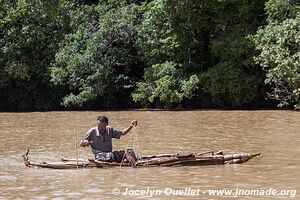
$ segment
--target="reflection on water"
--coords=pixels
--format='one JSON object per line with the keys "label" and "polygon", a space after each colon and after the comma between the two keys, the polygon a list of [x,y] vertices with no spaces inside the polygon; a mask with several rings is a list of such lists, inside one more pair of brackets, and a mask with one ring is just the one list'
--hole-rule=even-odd
{"label": "reflection on water", "polygon": [[[270,188],[279,190],[288,189],[300,190],[300,170],[299,148],[300,113],[289,111],[186,111],[182,112],[160,111],[122,111],[118,112],[66,112],[0,113],[0,199],[91,199],[116,199],[133,198],[121,194],[116,196],[111,193],[114,188],[118,188],[121,193],[130,190],[163,190],[168,187],[177,190],[181,190],[188,187],[202,190],[219,189],[255,189],[266,190]],[[120,129],[125,128],[134,118],[140,122],[136,130],[139,137],[140,149],[143,155],[149,155],[165,153],[184,153],[199,152],[209,150],[223,150],[228,153],[237,152],[261,152],[262,156],[255,158],[244,164],[240,165],[176,167],[163,168],[165,167],[130,169],[96,169],[60,170],[25,168],[21,156],[27,148],[31,149],[30,159],[38,161],[53,161],[64,157],[75,157],[76,153],[75,146],[76,136],[78,141],[90,127],[95,126],[95,119],[100,113],[108,116],[110,120],[110,125]],[[242,196],[235,198],[231,196],[226,199],[290,199],[290,196]],[[114,150],[128,147],[130,134],[119,140],[113,140]],[[151,199],[199,199],[199,196],[178,196],[156,195]],[[93,157],[89,148],[79,148],[79,157],[85,158]],[[223,199],[224,197],[210,196],[206,193],[201,193],[201,199]],[[140,194],[137,198],[148,198]]]}

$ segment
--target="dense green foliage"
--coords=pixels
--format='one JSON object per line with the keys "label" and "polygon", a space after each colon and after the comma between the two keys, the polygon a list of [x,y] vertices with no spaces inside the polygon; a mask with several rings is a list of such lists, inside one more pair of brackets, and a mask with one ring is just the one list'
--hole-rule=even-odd
{"label": "dense green foliage", "polygon": [[268,96],[280,101],[279,106],[293,105],[295,108],[300,109],[300,2],[297,0],[284,1],[276,0],[270,0],[266,5],[266,11],[268,15],[266,26],[260,28],[253,39],[256,45],[256,49],[259,50],[259,54],[256,58],[257,62],[262,66],[267,73],[265,83],[271,85],[272,90]]}
{"label": "dense green foliage", "polygon": [[209,1],[205,0],[100,0],[82,0],[70,1],[64,0],[50,1],[42,0],[36,1],[20,0],[16,1],[0,0],[0,110],[42,110],[64,108],[127,108],[137,106],[175,108],[255,108],[271,104],[265,98],[268,92],[270,97],[280,101],[280,105],[294,105],[299,107],[300,98],[299,57],[299,34],[300,16],[298,0],[288,1],[270,0],[266,2],[259,0],[242,1],[228,0]]}
{"label": "dense green foliage", "polygon": [[66,35],[62,45],[56,55],[56,61],[51,69],[52,79],[52,83],[63,85],[69,88],[70,93],[63,99],[63,105],[68,106],[88,106],[89,101],[96,102],[104,107],[116,106],[122,103],[126,97],[129,99],[129,95],[132,90],[136,76],[135,71],[139,71],[138,59],[136,57],[136,49],[134,45],[136,40],[137,32],[137,17],[136,19],[137,7],[135,4],[127,4],[116,1],[114,6],[105,2],[95,6],[83,6],[73,12],[72,32]]}
{"label": "dense green foliage", "polygon": [[263,4],[259,1],[207,1],[203,0],[187,1],[155,0],[143,7],[143,14],[139,32],[140,36],[138,42],[141,54],[149,67],[146,68],[144,79],[137,84],[138,88],[133,95],[134,101],[140,101],[144,103],[158,100],[162,104],[166,103],[168,107],[173,103],[181,104],[182,100],[194,98],[199,100],[197,104],[201,107],[205,106],[214,107],[241,107],[253,103],[261,97],[257,86],[261,80],[256,72],[252,58],[254,54],[253,47],[246,36],[255,32],[258,25],[259,13],[262,12]]}
{"label": "dense green foliage", "polygon": [[1,75],[0,84],[0,109],[43,109],[54,108],[59,106],[58,102],[61,97],[62,89],[58,87],[53,87],[50,83],[50,73],[49,69],[50,65],[54,60],[55,54],[59,48],[59,44],[68,30],[68,5],[58,1],[29,1],[23,0],[15,1],[1,0],[0,7],[0,71]]}

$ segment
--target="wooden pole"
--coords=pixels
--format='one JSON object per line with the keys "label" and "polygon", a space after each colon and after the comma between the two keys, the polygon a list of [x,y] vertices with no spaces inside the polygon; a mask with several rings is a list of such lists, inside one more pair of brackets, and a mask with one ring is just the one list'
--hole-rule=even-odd
{"label": "wooden pole", "polygon": [[76,158],[76,164],[78,170],[78,148],[77,143],[78,143],[77,139],[76,126],[74,126],[74,130],[72,131],[74,131],[75,143]]}

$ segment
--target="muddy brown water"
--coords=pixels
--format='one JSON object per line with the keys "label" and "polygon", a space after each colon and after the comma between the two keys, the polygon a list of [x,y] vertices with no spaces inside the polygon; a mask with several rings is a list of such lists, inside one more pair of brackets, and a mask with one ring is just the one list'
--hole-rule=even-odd
{"label": "muddy brown water", "polygon": [[[299,199],[300,185],[300,113],[292,111],[148,111],[130,111],[96,112],[87,111],[83,112],[43,112],[21,113],[0,113],[0,199]],[[63,157],[76,158],[75,140],[79,141],[87,130],[95,125],[95,118],[101,114],[107,115],[112,126],[119,129],[125,128],[134,119],[138,120],[138,127],[134,130],[139,140],[139,150],[142,155],[150,155],[166,153],[185,153],[200,152],[210,150],[222,150],[226,153],[245,152],[262,152],[261,156],[257,157],[242,165],[226,165],[175,167],[99,169],[59,170],[48,169],[26,168],[20,156],[30,147],[30,159],[36,161],[55,161]],[[123,149],[133,146],[133,131],[119,140],[113,140],[114,150]],[[90,148],[78,148],[78,154],[80,158],[93,158]],[[219,194],[213,193],[217,189]],[[74,126],[77,131],[74,135]],[[223,189],[227,194],[221,193]]]}

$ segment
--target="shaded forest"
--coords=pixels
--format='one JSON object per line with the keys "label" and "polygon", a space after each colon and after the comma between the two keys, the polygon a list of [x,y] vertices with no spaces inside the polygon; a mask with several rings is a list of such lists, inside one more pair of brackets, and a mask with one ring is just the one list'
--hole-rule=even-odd
{"label": "shaded forest", "polygon": [[78,109],[166,108],[173,109],[207,109],[211,108],[224,109],[251,109],[283,107],[293,109],[300,109],[300,2],[296,0],[128,0],[56,0],[52,1],[42,0],[0,0],[0,111],[20,111]]}

